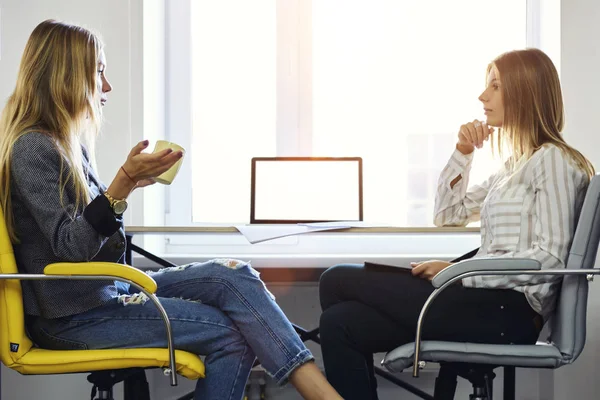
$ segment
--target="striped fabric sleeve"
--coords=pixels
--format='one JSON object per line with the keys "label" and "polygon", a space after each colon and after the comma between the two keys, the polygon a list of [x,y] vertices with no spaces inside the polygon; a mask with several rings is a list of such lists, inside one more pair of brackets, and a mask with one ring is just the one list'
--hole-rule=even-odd
{"label": "striped fabric sleeve", "polygon": [[[473,159],[473,153],[465,155],[456,149],[452,155],[446,166],[442,171],[438,183],[434,212],[434,224],[439,227],[444,226],[465,226],[468,222],[479,220],[480,207],[486,197],[490,187],[496,175],[493,175],[485,181],[483,183],[469,187],[469,174]],[[461,179],[451,188],[451,182],[460,175]]]}
{"label": "striped fabric sleeve", "polygon": [[[541,262],[542,269],[565,268],[564,262],[574,233],[578,194],[586,181],[584,172],[576,168],[566,159],[558,148],[554,147],[547,151],[534,167],[533,174],[533,188],[535,192],[535,213],[539,217],[533,228],[533,239],[531,247],[523,251],[515,251],[501,254],[501,257],[534,258]],[[556,281],[558,277],[538,275],[533,276],[525,275],[513,276],[477,276],[463,279],[463,286],[483,288],[489,287],[511,289],[519,286],[534,285]]]}

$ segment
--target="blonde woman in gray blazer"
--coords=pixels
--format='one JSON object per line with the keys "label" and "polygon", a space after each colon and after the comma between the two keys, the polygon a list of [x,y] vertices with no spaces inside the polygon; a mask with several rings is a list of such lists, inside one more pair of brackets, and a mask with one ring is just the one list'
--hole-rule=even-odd
{"label": "blonde woman in gray blazer", "polygon": [[[71,262],[100,261],[123,262],[125,243],[122,215],[126,208],[126,199],[132,191],[154,183],[153,178],[164,172],[182,157],[182,152],[166,150],[153,154],[146,153],[147,141],[140,142],[134,147],[108,187],[102,183],[95,171],[93,145],[100,126],[102,109],[112,88],[106,76],[107,61],[100,39],[85,28],[49,20],[38,25],[30,36],[23,55],[15,91],[8,100],[0,121],[0,198],[20,273],[41,273],[46,264],[63,261]],[[206,356],[207,377],[198,381],[194,398],[208,400],[241,399],[248,376],[256,357],[280,385],[290,381],[305,399],[341,399],[314,364],[311,352],[306,348],[254,269],[246,262],[235,260],[215,260],[164,270],[153,275],[158,285],[157,295],[170,317],[176,348]],[[53,349],[90,349],[167,346],[161,316],[145,296],[130,291],[127,285],[95,281],[24,281],[23,290],[28,329],[36,345]]]}

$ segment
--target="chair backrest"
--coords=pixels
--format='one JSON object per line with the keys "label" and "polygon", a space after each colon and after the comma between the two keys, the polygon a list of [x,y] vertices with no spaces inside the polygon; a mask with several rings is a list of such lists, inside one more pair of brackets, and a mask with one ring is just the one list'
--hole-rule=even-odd
{"label": "chair backrest", "polygon": [[[9,367],[17,361],[20,357],[31,349],[32,343],[26,334],[25,329],[23,301],[20,281],[11,279],[7,280],[2,279],[0,282],[0,357],[3,363]],[[9,274],[18,273],[12,245],[11,241],[8,234],[3,213],[0,208],[0,273],[5,274]]]}
{"label": "chair backrest", "polygon": [[[586,314],[588,295],[588,282],[585,275],[564,276],[555,314],[552,319],[551,332],[551,340],[563,354],[565,363],[571,363],[577,358],[584,348],[586,337]],[[594,268],[600,239],[600,175],[596,175],[592,179],[588,187],[585,199],[580,214],[574,237],[569,253],[567,264],[567,269],[589,269]]]}

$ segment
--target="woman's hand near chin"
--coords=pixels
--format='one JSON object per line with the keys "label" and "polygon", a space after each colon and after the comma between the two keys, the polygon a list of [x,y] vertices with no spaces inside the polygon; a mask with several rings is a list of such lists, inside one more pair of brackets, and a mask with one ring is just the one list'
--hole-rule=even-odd
{"label": "woman's hand near chin", "polygon": [[494,128],[478,120],[461,125],[458,135],[458,141],[456,148],[463,154],[469,154],[473,152],[475,148],[482,148],[484,142],[488,140],[490,135],[494,132]]}

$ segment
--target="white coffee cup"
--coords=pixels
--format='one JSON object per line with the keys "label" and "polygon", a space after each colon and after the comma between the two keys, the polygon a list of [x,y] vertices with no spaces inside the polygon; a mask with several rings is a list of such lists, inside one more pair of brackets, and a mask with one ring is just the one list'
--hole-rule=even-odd
{"label": "white coffee cup", "polygon": [[[183,156],[172,166],[172,167],[162,174],[154,178],[155,181],[162,184],[169,185],[172,183],[179,170],[183,160]],[[172,149],[174,153],[176,151],[181,151],[185,156],[185,149],[175,143],[163,140],[157,140],[153,153],[159,152],[168,148]]]}

